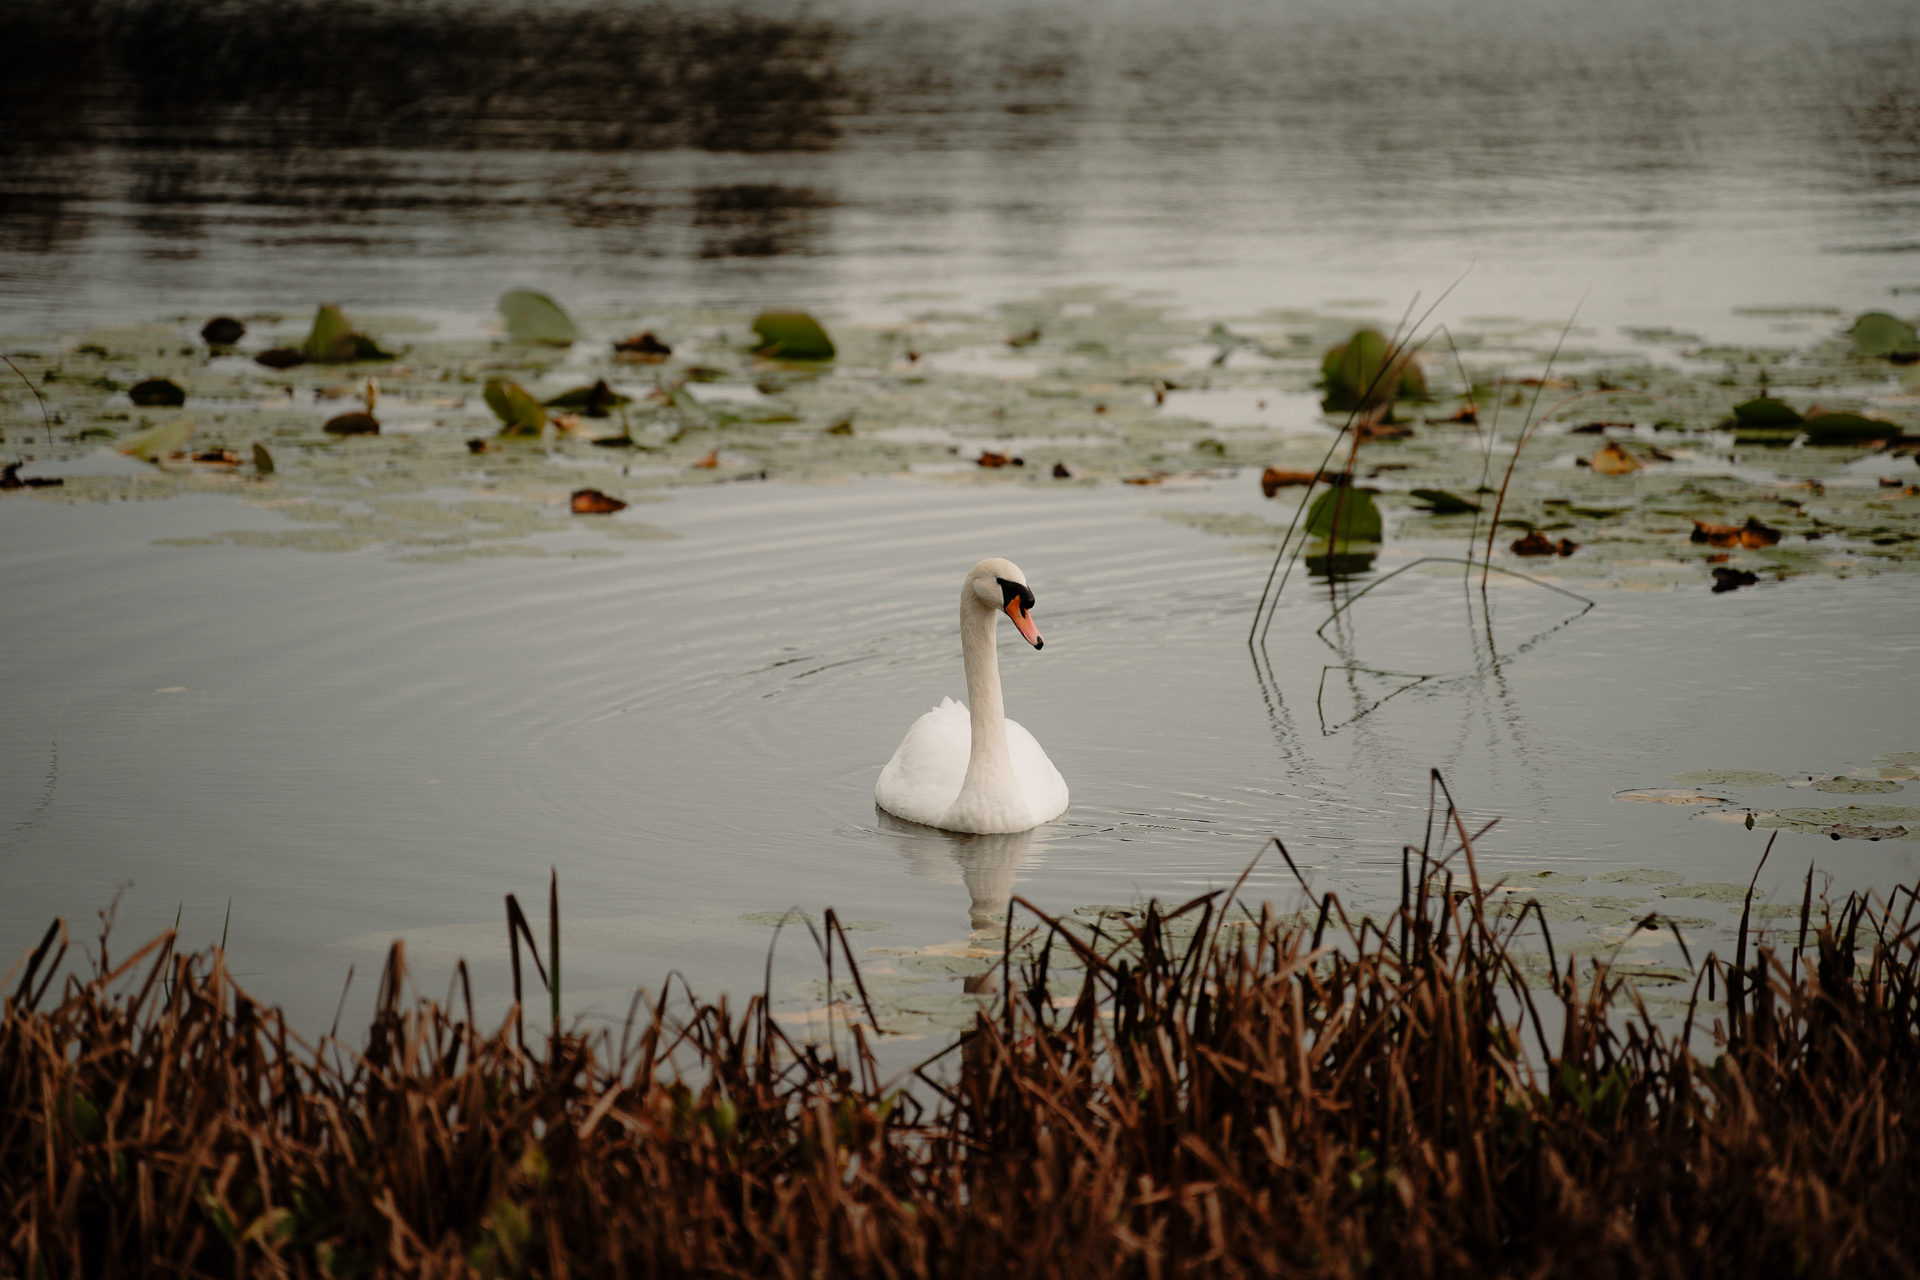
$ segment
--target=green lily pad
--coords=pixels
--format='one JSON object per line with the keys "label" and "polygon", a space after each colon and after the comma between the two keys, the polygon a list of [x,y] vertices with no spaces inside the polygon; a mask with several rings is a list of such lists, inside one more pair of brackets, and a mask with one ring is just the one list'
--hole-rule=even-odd
{"label": "green lily pad", "polygon": [[502,295],[498,302],[498,308],[506,320],[508,333],[514,340],[560,346],[569,346],[579,339],[580,335],[574,323],[563,309],[549,295],[529,290],[513,290]]}
{"label": "green lily pad", "polygon": [[794,311],[769,311],[756,316],[752,328],[760,342],[754,353],[763,357],[800,361],[821,361],[834,359],[836,352],[834,345],[821,325],[809,313]]}
{"label": "green lily pad", "polygon": [[1480,512],[1482,507],[1443,490],[1423,489],[1410,490],[1410,496],[1424,501],[1430,505],[1425,510],[1436,515],[1447,515]]}
{"label": "green lily pad", "polygon": [[1741,426],[1782,428],[1800,426],[1805,420],[1800,413],[1784,402],[1763,396],[1736,405],[1733,410],[1734,417]]}
{"label": "green lily pad", "polygon": [[632,398],[612,389],[603,379],[589,386],[574,388],[545,401],[546,407],[568,411],[578,411],[592,417],[605,417],[609,409],[621,407],[631,403]]}
{"label": "green lily pad", "polygon": [[1656,885],[1681,883],[1685,876],[1669,870],[1640,868],[1613,872],[1596,877],[1597,882],[1642,885]]}
{"label": "green lily pad", "polygon": [[1915,765],[1920,766],[1920,751],[1900,751],[1884,753],[1873,758],[1873,763],[1892,765]]}
{"label": "green lily pad", "polygon": [[252,457],[257,475],[268,475],[274,473],[275,465],[272,456],[265,446],[255,441],[252,446]]}
{"label": "green lily pad", "polygon": [[1834,412],[1806,419],[1802,428],[1808,436],[1810,443],[1818,445],[1841,444],[1864,440],[1892,438],[1901,435],[1901,428],[1896,424],[1847,412]]}
{"label": "green lily pad", "polygon": [[182,417],[127,437],[119,446],[118,452],[150,462],[182,449],[194,430],[194,419]]}
{"label": "green lily pad", "polygon": [[1920,822],[1920,807],[1884,805],[1852,805],[1826,808],[1804,807],[1780,809],[1776,815],[1779,819],[1789,822],[1819,826],[1863,826]]}
{"label": "green lily pad", "polygon": [[[1339,542],[1377,542],[1382,539],[1383,523],[1381,514],[1371,494],[1345,486],[1332,489],[1318,497],[1309,509],[1305,529],[1309,536],[1332,540],[1337,536]],[[1339,527],[1335,530],[1336,508]]]}
{"label": "green lily pad", "polygon": [[1417,365],[1406,359],[1390,362],[1390,349],[1386,338],[1374,329],[1360,329],[1346,342],[1331,348],[1321,362],[1325,397],[1321,405],[1324,411],[1336,413],[1380,406],[1401,399],[1427,399],[1425,378]]}
{"label": "green lily pad", "polygon": [[995,967],[995,962],[986,958],[960,955],[941,955],[921,954],[900,958],[899,966],[903,972],[913,974],[974,976],[985,973]]}
{"label": "green lily pad", "polygon": [[1876,779],[1848,778],[1830,778],[1813,783],[1814,789],[1824,792],[1846,794],[1885,793],[1901,791],[1900,782]]}
{"label": "green lily pad", "polygon": [[359,361],[383,361],[395,359],[393,355],[383,350],[371,339],[354,331],[350,323],[339,308],[333,305],[321,305],[317,310],[310,332],[298,351],[308,360],[323,363],[349,363]]}
{"label": "green lily pad", "polygon": [[1660,891],[1663,898],[1685,898],[1721,902],[1744,902],[1748,891],[1746,886],[1722,883],[1676,884]]}
{"label": "green lily pad", "polygon": [[1876,357],[1920,352],[1920,336],[1913,325],[1885,313],[1869,312],[1860,316],[1850,330],[1858,355]]}
{"label": "green lily pad", "polygon": [[766,911],[742,914],[739,918],[744,923],[766,926],[778,926],[784,924],[818,924],[818,918],[808,913],[792,909],[785,911]]}
{"label": "green lily pad", "polygon": [[486,383],[483,394],[485,401],[503,425],[500,435],[510,437],[538,437],[547,421],[545,409],[538,400],[516,383],[501,379],[493,379]]}
{"label": "green lily pad", "polygon": [[1687,786],[1703,786],[1756,787],[1773,785],[1784,781],[1780,775],[1755,771],[1707,769],[1691,771],[1670,775],[1668,780]]}

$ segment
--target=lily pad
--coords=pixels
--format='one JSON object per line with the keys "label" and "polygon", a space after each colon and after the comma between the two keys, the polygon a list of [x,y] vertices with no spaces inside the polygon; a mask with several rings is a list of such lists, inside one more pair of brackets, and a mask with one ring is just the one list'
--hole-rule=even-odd
{"label": "lily pad", "polygon": [[1696,883],[1673,885],[1660,891],[1663,898],[1686,898],[1719,902],[1744,902],[1748,891],[1746,886],[1726,883]]}
{"label": "lily pad", "polygon": [[120,453],[152,462],[182,448],[195,429],[192,418],[179,418],[136,434],[122,441],[118,449]]}
{"label": "lily pad", "polygon": [[1913,325],[1885,313],[1869,312],[1860,316],[1850,330],[1857,354],[1869,357],[1879,357],[1920,352],[1920,336]]}
{"label": "lily pad", "polygon": [[1873,758],[1873,762],[1878,764],[1895,765],[1920,765],[1920,751],[1899,751],[1884,753]]}
{"label": "lily pad", "polygon": [[1578,874],[1553,871],[1549,870],[1526,874],[1516,879],[1516,884],[1528,885],[1537,884],[1566,884],[1583,882],[1587,880],[1586,876]]}
{"label": "lily pad", "polygon": [[1656,885],[1681,883],[1685,876],[1671,870],[1639,868],[1612,872],[1596,877],[1597,882],[1642,885]]}
{"label": "lily pad", "polygon": [[516,383],[502,379],[493,379],[486,383],[483,394],[486,403],[503,425],[500,435],[510,437],[538,437],[547,420],[545,409],[538,400]]}
{"label": "lily pad", "polygon": [[497,305],[506,321],[508,333],[514,340],[560,346],[569,346],[579,339],[580,335],[574,323],[564,310],[549,295],[529,290],[513,290],[502,295]]}
{"label": "lily pad", "polygon": [[1317,498],[1309,509],[1306,522],[1308,536],[1329,539],[1336,537],[1339,542],[1379,542],[1382,536],[1383,524],[1381,514],[1371,494],[1361,490],[1337,486]]}
{"label": "lily pad", "polygon": [[1852,805],[1826,808],[1800,807],[1777,810],[1776,817],[1789,822],[1819,826],[1868,826],[1877,824],[1920,823],[1920,807],[1884,805]]}
{"label": "lily pad", "polygon": [[1842,444],[1865,440],[1892,438],[1901,435],[1901,428],[1896,424],[1848,412],[1833,412],[1806,419],[1801,429],[1808,435],[1810,443],[1818,445]]}
{"label": "lily pad", "polygon": [[913,974],[974,976],[988,972],[995,966],[995,962],[986,958],[960,955],[919,954],[900,958],[899,965],[902,971]]}
{"label": "lily pad", "polygon": [[355,435],[372,435],[380,433],[380,424],[372,414],[361,411],[354,411],[335,416],[323,424],[323,431],[329,434],[344,436]]}
{"label": "lily pad", "polygon": [[1418,366],[1405,358],[1390,361],[1389,342],[1375,329],[1360,329],[1347,341],[1329,350],[1322,362],[1323,383],[1326,394],[1321,407],[1328,412],[1346,412],[1385,405],[1399,399],[1426,399],[1427,393],[1424,377]]}
{"label": "lily pad", "polygon": [[1680,789],[1660,789],[1644,788],[1616,792],[1612,798],[1623,801],[1687,806],[1705,804],[1724,804],[1729,802],[1724,798],[1700,793],[1690,788]]}
{"label": "lily pad", "polygon": [[1805,420],[1799,412],[1784,402],[1763,396],[1736,405],[1732,412],[1740,426],[1781,428],[1799,427]]}
{"label": "lily pad", "polygon": [[609,409],[621,407],[631,403],[631,397],[612,389],[605,380],[598,380],[590,386],[571,389],[546,401],[546,407],[583,413],[591,417],[607,417]]}
{"label": "lily pad", "polygon": [[169,378],[151,378],[135,384],[127,392],[133,404],[145,407],[177,407],[184,404],[187,398],[185,390]]}
{"label": "lily pad", "polygon": [[756,316],[752,328],[760,342],[754,353],[763,357],[800,361],[821,361],[834,359],[836,353],[835,346],[821,325],[808,313],[796,311],[769,311]]}
{"label": "lily pad", "polygon": [[1901,791],[1900,782],[1876,779],[1850,778],[1830,778],[1813,783],[1814,789],[1824,792],[1846,794],[1885,793]]}
{"label": "lily pad", "polygon": [[1436,515],[1447,515],[1480,512],[1482,507],[1443,490],[1421,488],[1410,491],[1410,496],[1430,504],[1424,510]]}
{"label": "lily pad", "polygon": [[1687,786],[1757,787],[1774,785],[1784,781],[1780,775],[1756,771],[1707,769],[1691,771],[1670,775],[1668,780]]}
{"label": "lily pad", "polygon": [[738,918],[745,923],[766,926],[778,926],[784,924],[817,924],[819,918],[805,912],[791,909],[786,911],[767,911],[743,914]]}
{"label": "lily pad", "polygon": [[371,339],[354,331],[344,313],[335,305],[320,305],[308,336],[298,350],[307,360],[324,363],[345,363],[374,360],[384,361],[395,359],[393,355],[384,351]]}

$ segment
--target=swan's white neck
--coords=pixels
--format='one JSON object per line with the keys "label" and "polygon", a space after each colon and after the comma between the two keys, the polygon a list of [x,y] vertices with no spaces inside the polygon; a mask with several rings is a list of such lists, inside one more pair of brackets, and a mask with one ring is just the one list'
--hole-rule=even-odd
{"label": "swan's white neck", "polygon": [[967,771],[954,807],[958,810],[981,804],[1024,804],[1024,797],[1013,770],[1006,734],[1002,689],[998,668],[995,637],[998,612],[982,605],[969,589],[963,589],[961,608],[961,637],[972,735]]}

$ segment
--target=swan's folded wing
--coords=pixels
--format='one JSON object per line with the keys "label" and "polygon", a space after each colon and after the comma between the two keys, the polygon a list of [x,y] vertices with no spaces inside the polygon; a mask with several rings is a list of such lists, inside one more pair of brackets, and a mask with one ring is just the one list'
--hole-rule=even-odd
{"label": "swan's folded wing", "polygon": [[1069,793],[1064,779],[1033,735],[1017,722],[1008,719],[1005,726],[1012,767],[1023,792],[1031,805],[1035,824],[1049,821],[1064,812],[1069,804]]}
{"label": "swan's folded wing", "polygon": [[966,706],[946,697],[940,706],[926,713],[915,721],[876,781],[875,800],[885,810],[907,820],[931,824],[951,806],[965,778],[972,736]]}

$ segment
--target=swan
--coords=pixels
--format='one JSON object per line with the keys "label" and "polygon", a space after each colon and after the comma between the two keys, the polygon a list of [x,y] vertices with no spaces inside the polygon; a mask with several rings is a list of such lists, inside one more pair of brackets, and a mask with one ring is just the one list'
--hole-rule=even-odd
{"label": "swan", "polygon": [[1030,731],[1005,717],[995,644],[997,617],[1004,611],[1034,650],[1044,645],[1030,615],[1035,599],[1023,573],[1008,560],[989,557],[969,570],[961,590],[960,627],[969,706],[947,699],[915,721],[876,781],[875,802],[885,811],[906,820],[952,831],[981,834],[1023,832],[1059,816],[1069,805],[1068,789],[1062,777]]}

